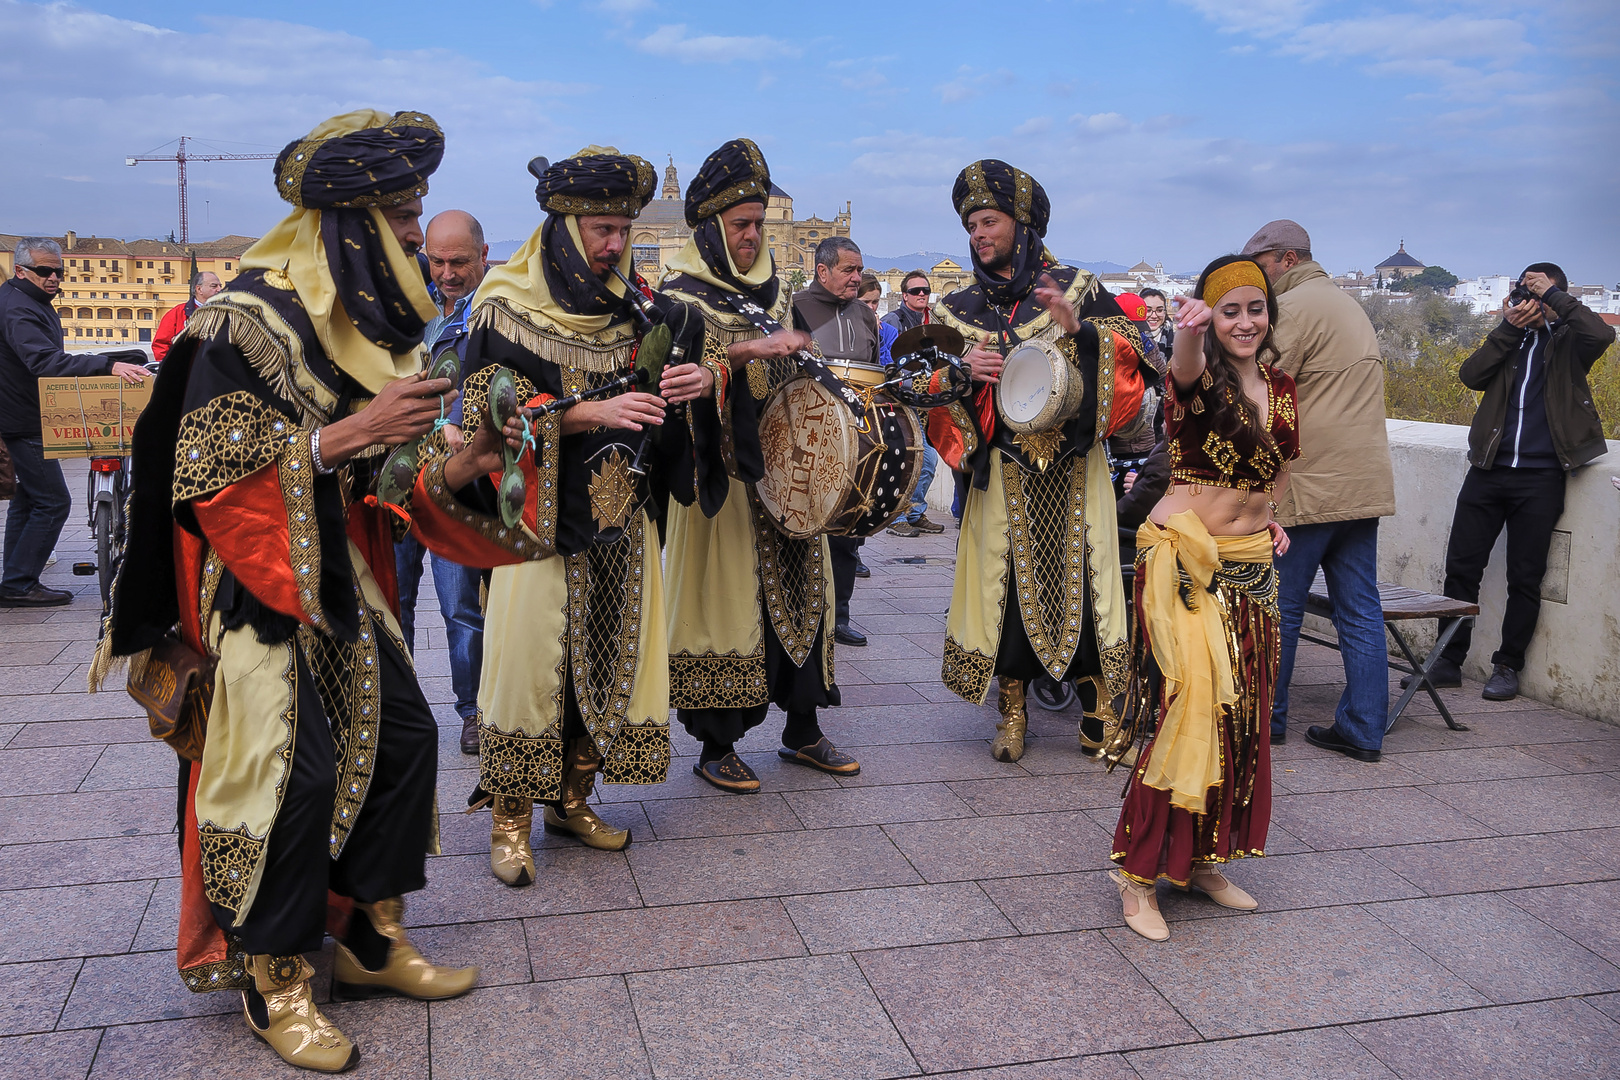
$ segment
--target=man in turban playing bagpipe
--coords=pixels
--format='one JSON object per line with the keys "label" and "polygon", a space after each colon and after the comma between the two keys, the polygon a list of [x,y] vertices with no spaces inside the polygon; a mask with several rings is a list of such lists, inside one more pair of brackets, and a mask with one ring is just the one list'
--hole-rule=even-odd
{"label": "man in turban playing bagpipe", "polygon": [[[961,332],[971,346],[964,359],[977,387],[972,397],[931,413],[930,438],[948,461],[972,475],[962,524],[942,669],[945,685],[971,703],[985,702],[993,677],[998,683],[1000,720],[990,749],[998,761],[1015,762],[1023,755],[1026,726],[1024,683],[1043,674],[1058,680],[1085,679],[1097,696],[1093,712],[1107,714],[1124,685],[1128,661],[1127,626],[1113,497],[1104,443],[1105,437],[1134,416],[1141,402],[1140,335],[1093,274],[1059,264],[1043,243],[1051,210],[1047,194],[1029,175],[990,158],[969,165],[956,179],[951,199],[970,237],[975,282],[940,299],[934,319]],[[997,388],[1008,349],[1028,341],[1047,343],[1056,377],[1078,377],[1082,391],[1077,414],[1043,431],[1012,430],[998,410]]]}
{"label": "man in turban playing bagpipe", "polygon": [[826,536],[794,540],[775,529],[753,487],[765,475],[758,426],[767,399],[801,368],[793,355],[814,347],[809,334],[783,326],[791,307],[762,234],[771,180],[767,164],[753,141],[736,138],[709,155],[687,189],[685,212],[693,237],[672,262],[660,288],[701,311],[706,331],[704,398],[692,414],[718,414],[723,423],[724,468],[699,479],[698,509],[672,505],[668,532],[670,685],[679,720],[702,747],[693,771],[716,787],[733,792],[758,791],[761,780],[735,751],[735,743],[763,721],[772,702],[787,715],[778,755],[784,761],[847,777],[859,772],[859,762],[833,745],[820,729],[816,710],[841,703],[833,672],[833,578]]}
{"label": "man in turban playing bagpipe", "polygon": [[422,437],[453,397],[449,381],[419,375],[421,331],[436,311],[415,258],[423,193],[443,154],[443,135],[430,117],[363,110],[330,119],[277,156],[277,192],[297,209],[245,253],[240,276],[189,321],[167,358],[135,431],[128,548],[91,678],[93,689],[119,657],[130,657],[129,688],[151,711],[154,731],[175,718],[158,707],[186,688],[177,675],[213,658],[212,690],[195,690],[164,737],[182,754],[182,875],[177,960],[191,990],[240,989],[249,1028],[294,1066],[336,1073],[356,1064],[360,1051],[314,1004],[309,960],[330,925],[337,939],[332,975],[337,996],[387,991],[435,1001],[470,990],[478,970],[435,967],[413,948],[403,928],[404,894],[424,888],[426,852],[436,847],[437,726],[415,676],[396,618],[391,528],[402,520],[371,495],[385,449]]}
{"label": "man in turban playing bagpipe", "polygon": [[529,886],[536,872],[531,837],[534,803],[544,803],[544,827],[600,850],[622,850],[632,834],[603,820],[587,802],[598,774],[608,784],[655,784],[665,780],[670,757],[664,602],[658,535],[647,507],[666,486],[690,498],[694,454],[683,436],[696,430],[707,448],[719,441],[703,418],[672,425],[655,447],[645,444],[665,428],[666,404],[690,401],[712,376],[695,364],[671,364],[642,375],[661,333],[663,351],[702,347],[680,319],[686,309],[659,299],[632,270],[628,229],[653,192],[654,172],[646,160],[594,145],[554,164],[538,158],[530,165],[547,218],[505,264],[489,271],[474,298],[467,342],[464,416],[483,420],[465,448],[452,455],[444,443],[430,443],[412,496],[414,532],[430,550],[464,565],[490,567],[481,689],[480,783],[470,804],[491,803],[491,872],[509,886]]}

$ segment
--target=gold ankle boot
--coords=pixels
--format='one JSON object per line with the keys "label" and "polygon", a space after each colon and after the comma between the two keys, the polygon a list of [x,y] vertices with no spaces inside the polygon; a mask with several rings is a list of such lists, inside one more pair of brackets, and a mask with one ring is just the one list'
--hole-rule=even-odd
{"label": "gold ankle boot", "polygon": [[360,1056],[358,1048],[317,1009],[313,1001],[311,981],[315,971],[301,955],[282,957],[255,955],[250,957],[248,966],[258,994],[265,1006],[266,1021],[262,1028],[255,1020],[251,992],[243,991],[244,1017],[251,1031],[275,1050],[282,1059],[293,1066],[328,1073],[342,1072],[356,1066]]}
{"label": "gold ankle boot", "polygon": [[357,903],[350,920],[368,918],[376,932],[389,941],[385,965],[375,972],[364,967],[353,952],[342,941],[336,944],[333,971],[334,993],[347,997],[368,997],[378,993],[394,993],[420,1000],[440,1000],[461,996],[474,986],[480,973],[477,967],[453,968],[436,966],[427,961],[409,941],[402,925],[404,898],[396,897],[373,904]]}
{"label": "gold ankle boot", "polygon": [[492,821],[490,866],[496,877],[508,886],[528,886],[534,879],[534,857],[530,842],[532,826],[533,801],[528,798],[496,795],[491,806]]}
{"label": "gold ankle boot", "polygon": [[595,774],[601,769],[602,761],[590,737],[577,738],[571,743],[562,784],[561,811],[548,804],[543,811],[544,828],[549,832],[572,836],[588,846],[605,851],[621,851],[631,843],[631,831],[613,827],[600,818],[589,805],[588,800],[593,789]]}
{"label": "gold ankle boot", "polygon": [[991,745],[992,754],[997,760],[1010,763],[1018,761],[1023,756],[1027,719],[1025,704],[1025,686],[1022,680],[999,677],[998,708],[1003,719],[997,723],[997,735]]}

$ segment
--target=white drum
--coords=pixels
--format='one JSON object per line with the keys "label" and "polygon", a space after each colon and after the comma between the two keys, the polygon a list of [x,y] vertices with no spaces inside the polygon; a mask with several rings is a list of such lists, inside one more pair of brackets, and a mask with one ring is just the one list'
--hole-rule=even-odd
{"label": "white drum", "polygon": [[1055,346],[1044,341],[1033,340],[1020,343],[1008,352],[996,389],[995,400],[999,416],[1010,430],[1021,433],[1039,433],[1055,428],[1078,415],[1083,397],[1083,386],[1079,375]]}

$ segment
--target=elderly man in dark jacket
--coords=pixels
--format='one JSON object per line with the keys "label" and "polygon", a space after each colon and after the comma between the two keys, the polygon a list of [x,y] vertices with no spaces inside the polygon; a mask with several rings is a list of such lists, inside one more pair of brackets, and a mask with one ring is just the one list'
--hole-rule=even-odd
{"label": "elderly man in dark jacket", "polygon": [[[1554,263],[1536,263],[1527,268],[1503,309],[1504,320],[1460,367],[1459,378],[1469,389],[1484,392],[1468,434],[1470,467],[1459,494],[1447,552],[1445,596],[1477,603],[1482,576],[1498,534],[1507,528],[1507,595],[1500,647],[1492,657],[1493,671],[1481,695],[1488,700],[1510,700],[1518,694],[1518,677],[1538,619],[1541,587],[1554,526],[1563,510],[1567,473],[1607,452],[1602,425],[1593,403],[1586,375],[1615,339],[1615,331],[1567,292],[1567,277]],[[1433,670],[1435,686],[1461,686],[1461,665],[1472,643],[1469,624],[1461,626]]]}
{"label": "elderly man in dark jacket", "polygon": [[0,435],[14,462],[17,485],[7,517],[0,594],[0,608],[59,606],[71,602],[72,592],[44,587],[39,579],[71,510],[71,498],[58,462],[44,458],[37,379],[44,377],[99,376],[113,373],[134,384],[144,380],[147,371],[136,364],[124,363],[121,355],[69,354],[63,348],[64,337],[59,315],[52,305],[62,282],[61,246],[49,238],[24,237],[16,244],[13,278],[0,285]]}

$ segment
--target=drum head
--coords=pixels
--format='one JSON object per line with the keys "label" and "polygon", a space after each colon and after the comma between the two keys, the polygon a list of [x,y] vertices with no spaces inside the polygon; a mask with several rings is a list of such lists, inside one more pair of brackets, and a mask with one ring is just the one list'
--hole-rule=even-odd
{"label": "drum head", "polygon": [[762,504],[779,529],[789,537],[806,538],[820,534],[841,507],[854,483],[854,466],[858,459],[858,433],[850,409],[814,379],[800,376],[785,384],[766,406],[758,426],[765,475],[755,487]]}
{"label": "drum head", "polygon": [[1007,420],[1016,424],[1027,424],[1033,422],[1050,400],[1055,389],[1052,364],[1046,351],[1036,343],[1024,342],[1010,350],[1001,373],[997,396],[1000,411]]}

